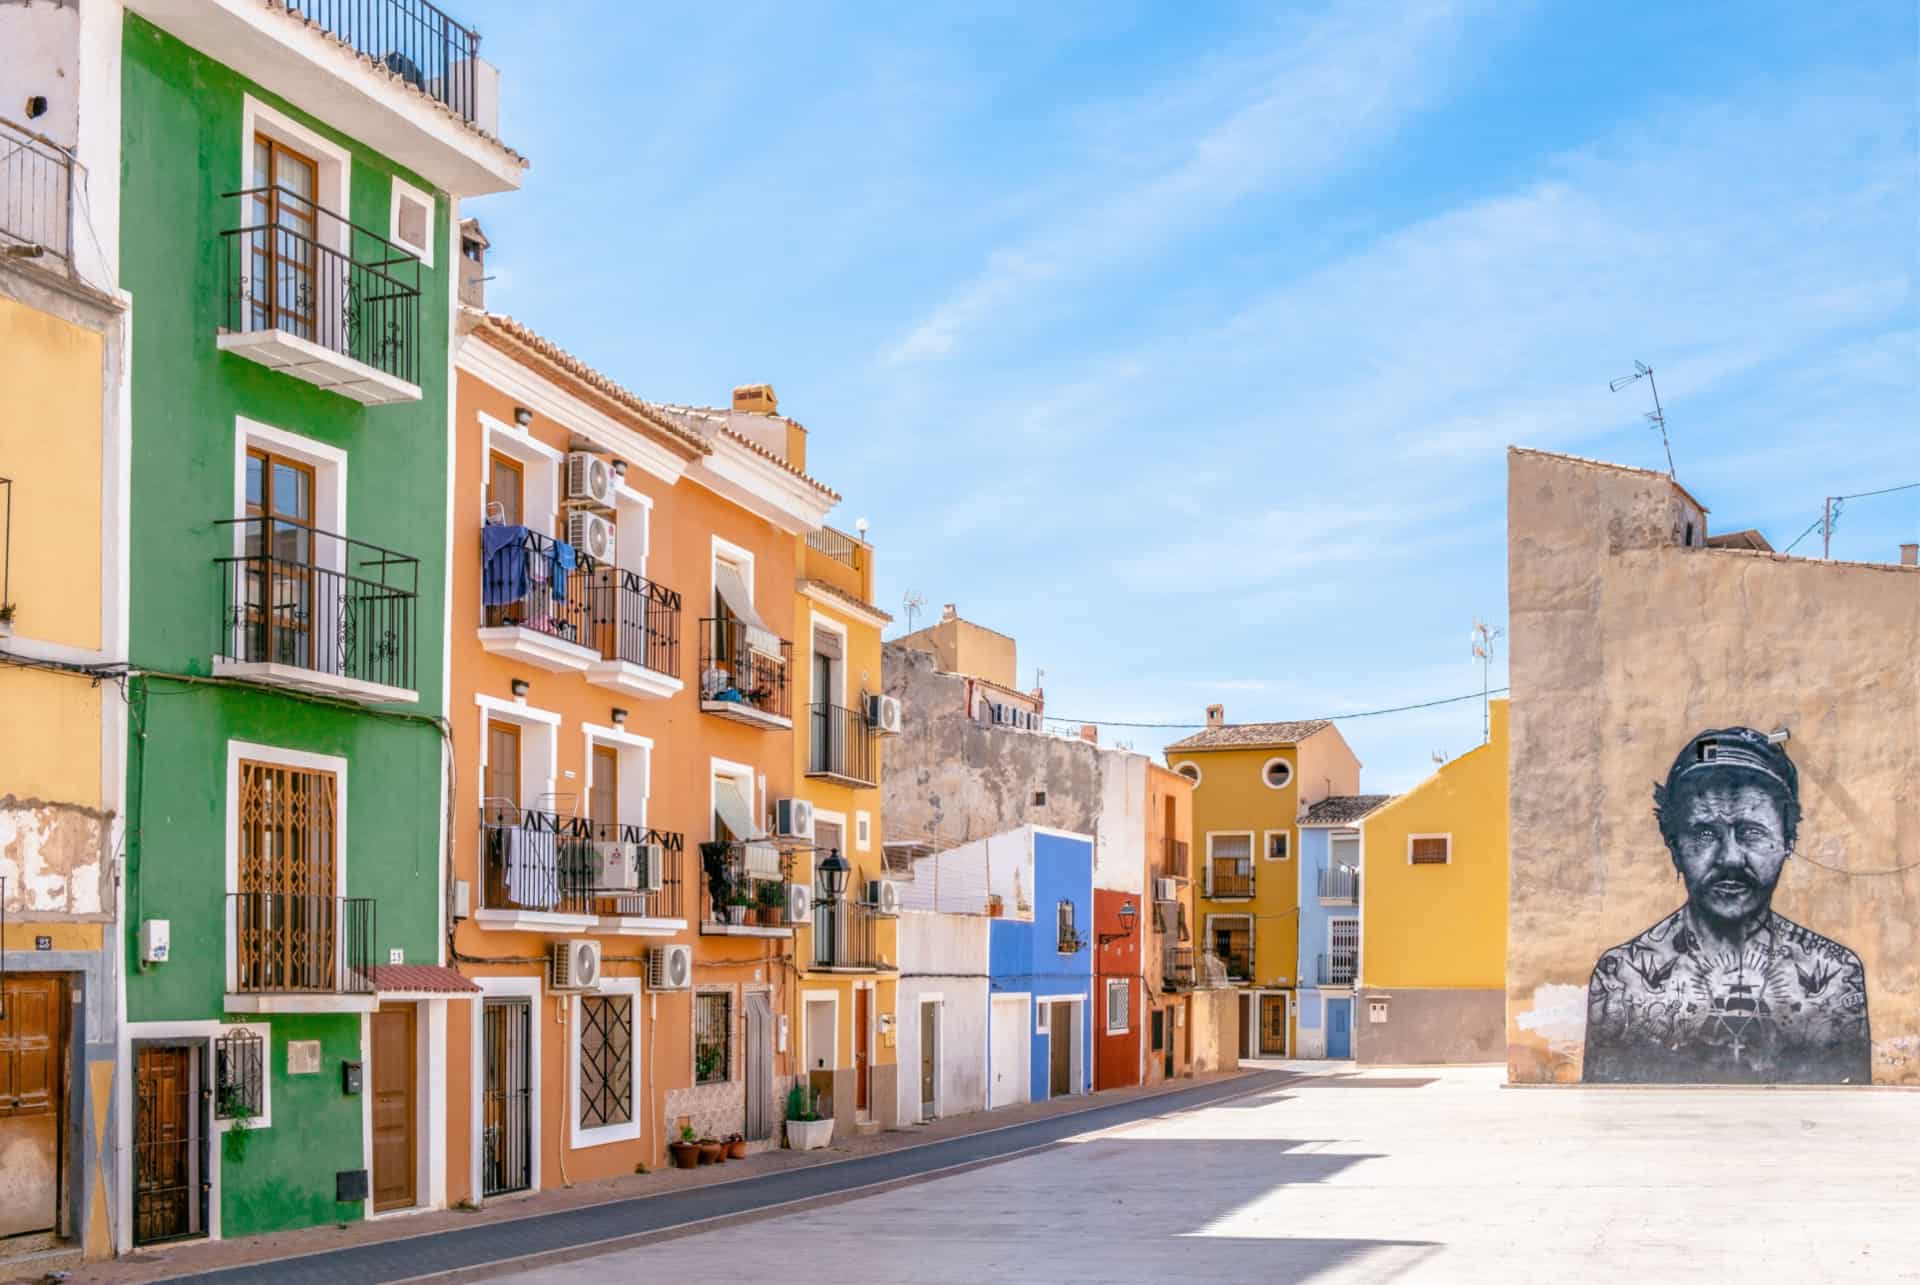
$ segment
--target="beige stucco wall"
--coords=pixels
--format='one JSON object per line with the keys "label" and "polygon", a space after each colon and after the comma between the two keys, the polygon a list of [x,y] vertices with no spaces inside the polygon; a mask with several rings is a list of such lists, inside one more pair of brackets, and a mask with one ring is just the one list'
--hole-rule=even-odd
{"label": "beige stucco wall", "polygon": [[1717,727],[1788,728],[1804,813],[1797,846],[1774,891],[1774,910],[1856,952],[1865,968],[1875,1083],[1920,1084],[1920,587],[1920,572],[1891,565],[1846,564],[1684,545],[1684,522],[1699,511],[1664,476],[1517,450],[1509,459],[1509,583],[1512,708],[1507,1030],[1508,1075],[1519,1082],[1580,1080],[1588,983],[1598,956],[1657,923],[1687,900],[1653,819],[1651,789],[1694,733]]}
{"label": "beige stucco wall", "polygon": [[1198,990],[1191,995],[1188,1022],[1192,1070],[1199,1075],[1238,1067],[1240,990],[1236,989]]}

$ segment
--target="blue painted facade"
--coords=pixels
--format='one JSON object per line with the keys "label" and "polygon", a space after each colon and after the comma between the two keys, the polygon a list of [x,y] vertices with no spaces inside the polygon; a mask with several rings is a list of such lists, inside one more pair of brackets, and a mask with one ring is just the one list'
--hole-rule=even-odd
{"label": "blue painted facade", "polygon": [[[1097,1016],[1093,1001],[1093,844],[1090,837],[1028,826],[989,842],[997,865],[1009,838],[1030,850],[1034,883],[1031,918],[1003,917],[991,921],[989,945],[989,993],[1029,995],[1028,1025],[1031,1041],[1031,1099],[1037,1102],[1050,1098],[1053,1040],[1073,1038],[1078,1046],[1072,1059],[1071,1092],[1090,1092],[1094,1062],[1092,1029]],[[1073,1029],[1040,1031],[1038,1006],[1059,1000],[1075,1000]],[[1059,947],[1059,903],[1072,904],[1074,925],[1083,943],[1077,950],[1062,952]]]}
{"label": "blue painted facade", "polygon": [[[1299,828],[1298,874],[1299,918],[1296,1006],[1296,1056],[1342,1058],[1351,1057],[1351,989],[1321,987],[1320,958],[1330,953],[1331,921],[1335,918],[1357,919],[1360,913],[1356,904],[1326,905],[1320,895],[1320,879],[1331,863],[1332,836],[1337,833],[1354,834],[1354,828],[1304,825]],[[1337,1004],[1345,1007],[1338,1015],[1330,1012]]]}

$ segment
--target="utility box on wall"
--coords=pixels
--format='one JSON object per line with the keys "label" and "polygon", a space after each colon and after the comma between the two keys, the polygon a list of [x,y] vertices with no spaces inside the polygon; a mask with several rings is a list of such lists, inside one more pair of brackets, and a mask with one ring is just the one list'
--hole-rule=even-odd
{"label": "utility box on wall", "polygon": [[344,1095],[358,1095],[362,1092],[363,1076],[363,1065],[360,1061],[349,1060],[342,1063],[343,1078],[342,1087]]}
{"label": "utility box on wall", "polygon": [[365,1201],[369,1194],[369,1172],[366,1168],[336,1172],[336,1202]]}

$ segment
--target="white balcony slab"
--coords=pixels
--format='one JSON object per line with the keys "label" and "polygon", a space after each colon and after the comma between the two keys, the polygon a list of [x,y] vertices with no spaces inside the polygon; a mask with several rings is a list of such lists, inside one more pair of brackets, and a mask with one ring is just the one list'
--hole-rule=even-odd
{"label": "white balcony slab", "polygon": [[217,337],[217,348],[370,406],[420,401],[423,394],[419,386],[285,330],[276,328],[220,333]]}
{"label": "white balcony slab", "polygon": [[770,927],[758,925],[741,925],[704,921],[700,925],[701,935],[771,939],[790,939],[793,935],[793,928],[789,926]]}
{"label": "white balcony slab", "polygon": [[527,910],[482,908],[474,913],[473,920],[480,927],[488,930],[577,934],[595,928],[599,921],[598,916]]}
{"label": "white balcony slab", "polygon": [[306,993],[227,993],[224,998],[224,1010],[230,1013],[273,1014],[327,1014],[372,1013],[378,1006],[378,997],[374,994]]}
{"label": "white balcony slab", "polygon": [[678,694],[685,687],[682,680],[624,660],[617,659],[599,661],[589,666],[587,673],[589,683],[643,698],[666,699]]}
{"label": "white balcony slab", "polygon": [[669,937],[678,935],[687,929],[686,919],[625,916],[602,916],[597,921],[593,930],[597,934],[605,934],[644,937]]}
{"label": "white balcony slab", "polygon": [[514,625],[482,627],[478,631],[478,639],[484,650],[494,654],[519,660],[549,672],[562,673],[586,673],[602,660],[597,650],[540,631]]}
{"label": "white balcony slab", "polygon": [[761,710],[745,702],[702,699],[701,710],[733,721],[768,730],[790,730],[792,726],[791,718]]}
{"label": "white balcony slab", "polygon": [[418,700],[417,691],[369,682],[331,673],[271,662],[247,662],[215,657],[212,662],[212,675],[317,694],[344,698],[363,704],[411,704]]}
{"label": "white balcony slab", "polygon": [[806,773],[807,778],[823,780],[846,787],[862,789],[877,788],[878,782],[830,770],[811,770]]}

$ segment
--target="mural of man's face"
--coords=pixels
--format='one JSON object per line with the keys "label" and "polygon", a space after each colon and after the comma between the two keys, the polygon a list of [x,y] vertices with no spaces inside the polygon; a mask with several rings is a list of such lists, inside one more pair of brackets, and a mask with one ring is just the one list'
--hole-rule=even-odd
{"label": "mural of man's face", "polygon": [[1761,785],[1711,783],[1688,790],[1669,838],[1674,860],[1687,888],[1692,906],[1724,922],[1740,922],[1765,912],[1789,851],[1781,805],[1773,792]]}

